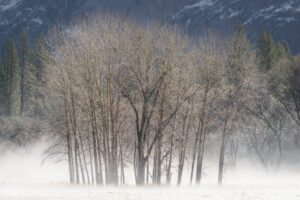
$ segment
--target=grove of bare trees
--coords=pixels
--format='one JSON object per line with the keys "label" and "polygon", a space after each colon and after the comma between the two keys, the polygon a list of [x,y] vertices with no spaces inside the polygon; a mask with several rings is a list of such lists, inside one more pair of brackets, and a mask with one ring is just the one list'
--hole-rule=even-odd
{"label": "grove of bare trees", "polygon": [[[279,48],[271,43],[272,51],[280,51],[270,65],[263,60],[268,54],[264,38],[259,39],[256,52],[240,22],[229,39],[210,33],[200,38],[191,37],[181,32],[179,28],[160,23],[140,23],[132,19],[106,15],[76,19],[72,24],[56,26],[44,38],[46,46],[38,49],[44,67],[39,67],[33,83],[35,94],[31,100],[26,96],[21,99],[21,114],[26,116],[26,108],[22,107],[24,100],[32,101],[31,111],[47,124],[47,134],[52,144],[46,151],[47,157],[54,157],[60,160],[67,160],[70,180],[70,184],[124,185],[128,183],[127,177],[130,170],[137,185],[182,183],[182,179],[188,179],[190,183],[200,184],[205,171],[204,165],[208,156],[214,155],[214,161],[218,168],[218,183],[222,184],[224,175],[229,167],[238,167],[239,157],[252,154],[267,169],[273,168],[279,170],[281,164],[285,162],[285,155],[296,152],[300,145],[299,119],[300,101],[300,65],[299,56],[293,56],[287,48]],[[296,146],[291,153],[290,145]],[[0,132],[7,131],[3,127]]]}

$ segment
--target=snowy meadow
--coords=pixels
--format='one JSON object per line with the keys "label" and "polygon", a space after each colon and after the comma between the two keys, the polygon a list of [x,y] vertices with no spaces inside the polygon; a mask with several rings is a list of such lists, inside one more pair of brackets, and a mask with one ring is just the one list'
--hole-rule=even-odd
{"label": "snowy meadow", "polygon": [[[295,172],[296,169],[292,169],[287,167],[279,172],[266,172],[264,168],[252,166],[250,162],[239,165],[240,170],[226,171],[223,186],[218,186],[216,183],[217,178],[216,167],[205,167],[205,175],[201,186],[193,186],[189,184],[188,180],[185,180],[181,186],[174,184],[170,186],[163,185],[159,186],[135,186],[134,176],[125,177],[128,179],[132,178],[128,184],[122,187],[100,186],[69,186],[67,173],[68,169],[66,163],[61,162],[57,163],[52,160],[49,160],[42,164],[43,156],[40,152],[45,150],[45,145],[38,144],[24,149],[13,150],[4,154],[0,159],[0,171],[4,173],[0,173],[0,200],[100,200],[155,200],[159,199],[166,200],[264,200],[298,200],[300,197],[300,186],[299,182],[300,174]],[[129,175],[132,169],[126,169]]]}

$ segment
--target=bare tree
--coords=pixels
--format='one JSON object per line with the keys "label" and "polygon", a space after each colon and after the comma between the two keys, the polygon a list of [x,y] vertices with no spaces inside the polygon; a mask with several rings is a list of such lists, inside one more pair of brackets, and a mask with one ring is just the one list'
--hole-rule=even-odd
{"label": "bare tree", "polygon": [[235,30],[235,36],[231,39],[229,43],[228,50],[226,51],[227,55],[225,66],[225,72],[224,76],[225,80],[224,85],[225,89],[223,95],[224,100],[223,104],[224,110],[221,116],[223,122],[221,147],[220,151],[219,160],[219,164],[218,183],[222,184],[223,177],[225,153],[226,149],[230,136],[234,130],[237,122],[240,116],[242,110],[246,102],[246,98],[247,90],[251,83],[251,77],[252,75],[251,70],[255,67],[254,57],[250,49],[250,43],[247,39],[244,31],[242,27],[238,25]]}

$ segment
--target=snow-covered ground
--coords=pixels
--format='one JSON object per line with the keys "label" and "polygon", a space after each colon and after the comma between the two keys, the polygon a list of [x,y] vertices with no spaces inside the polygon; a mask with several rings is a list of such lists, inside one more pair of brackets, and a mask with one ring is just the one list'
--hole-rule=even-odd
{"label": "snow-covered ground", "polygon": [[225,186],[221,187],[215,186],[189,187],[160,187],[162,188],[152,187],[137,188],[135,187],[113,188],[102,188],[76,187],[57,185],[58,186],[51,185],[45,186],[47,185],[39,186],[35,185],[29,186],[7,186],[0,185],[0,200],[300,200],[300,188],[295,186],[264,185],[256,186]]}
{"label": "snow-covered ground", "polygon": [[[153,186],[135,187],[133,179],[133,169],[126,169],[126,184],[129,186],[117,188],[109,187],[68,186],[68,171],[65,162],[56,163],[52,161],[48,161],[41,165],[42,153],[46,145],[37,145],[29,148],[11,151],[4,153],[0,156],[0,200],[300,200],[300,171],[298,167],[282,166],[280,170],[276,172],[267,172],[255,163],[239,162],[237,170],[233,171],[229,170],[225,170],[224,185],[221,187],[216,184],[217,180],[217,167],[205,165],[204,169],[205,173],[203,177],[203,181],[200,187],[189,185],[189,178],[190,168],[186,170],[184,175],[183,186],[177,188],[174,182],[171,187],[162,186],[158,187]],[[173,178],[176,182],[176,169],[174,169],[174,176]]]}

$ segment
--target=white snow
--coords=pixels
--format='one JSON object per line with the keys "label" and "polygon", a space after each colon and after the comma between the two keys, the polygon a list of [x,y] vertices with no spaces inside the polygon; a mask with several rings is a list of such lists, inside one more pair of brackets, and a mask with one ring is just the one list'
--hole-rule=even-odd
{"label": "white snow", "polygon": [[43,12],[46,12],[46,9],[42,6],[41,5],[38,9]]}
{"label": "white snow", "polygon": [[293,8],[293,2],[288,2],[283,4],[278,8],[273,12],[284,12],[289,10]]}
{"label": "white snow", "polygon": [[253,20],[253,18],[251,17],[242,24],[246,25],[252,22]]}
{"label": "white snow", "polygon": [[235,11],[231,10],[231,14],[227,17],[230,18],[234,17],[240,14],[240,12],[239,11]]}
{"label": "white snow", "polygon": [[0,26],[4,26],[9,24],[8,20],[3,20],[5,21],[0,21]]}
{"label": "white snow", "polygon": [[271,6],[269,7],[261,10],[264,11],[269,11],[275,8],[273,7],[275,6]]}
{"label": "white snow", "polygon": [[172,20],[173,20],[177,19],[180,15],[178,14],[181,12],[177,12],[173,17],[172,15]]}
{"label": "white snow", "polygon": [[216,9],[212,12],[217,13],[222,13],[224,9],[223,5],[222,7],[221,5],[219,9]]}
{"label": "white snow", "polygon": [[185,24],[186,27],[190,25],[191,21],[191,19],[188,19]]}
{"label": "white snow", "polygon": [[190,5],[186,6],[185,9],[196,8],[194,7],[203,8],[209,6],[210,6],[214,5],[215,1],[211,0],[201,0],[200,2]]}
{"label": "white snow", "polygon": [[32,21],[38,24],[42,25],[43,23],[43,21],[39,18],[33,18]]}
{"label": "white snow", "polygon": [[[133,177],[125,176],[127,186],[117,188],[107,187],[71,186],[67,184],[68,178],[68,168],[66,163],[56,163],[49,160],[41,166],[42,153],[46,149],[41,141],[38,145],[16,150],[10,152],[2,153],[0,157],[0,200],[300,200],[300,172],[298,167],[294,169],[289,166],[283,165],[277,173],[267,172],[251,162],[239,162],[238,169],[234,171],[225,170],[224,185],[221,187],[216,185],[217,176],[215,167],[207,165],[208,161],[205,162],[203,181],[199,187],[189,185],[189,176],[190,168],[184,172],[185,179],[182,187],[176,187],[174,183],[171,187],[162,186],[158,187],[153,186],[137,187],[133,186],[134,183],[128,183]],[[174,169],[172,179],[176,180],[176,172]],[[130,172],[133,176],[133,170],[126,168]]]}
{"label": "white snow", "polygon": [[257,186],[255,187],[247,186],[246,187],[240,186],[226,186],[222,187],[214,186],[192,187],[147,187],[127,187],[119,188],[105,187],[103,188],[99,187],[87,188],[89,187],[63,186],[64,185],[56,186],[51,185],[45,186],[38,185],[40,186],[28,186],[24,187],[12,186],[5,186],[0,188],[0,200],[78,200],[156,200],[232,200],[299,200],[300,196],[300,187]]}
{"label": "white snow", "polygon": [[3,5],[0,5],[0,9],[1,11],[5,11],[15,7],[21,0],[11,0],[9,1],[5,1]]}
{"label": "white snow", "polygon": [[266,19],[270,19],[274,16],[271,14],[265,14],[267,15],[262,15],[262,16],[266,21]]}
{"label": "white snow", "polygon": [[288,22],[296,21],[297,20],[293,17],[289,17],[283,18],[284,17],[280,17],[276,19],[279,21],[283,21]]}
{"label": "white snow", "polygon": [[298,7],[294,9],[294,11],[299,12],[300,12],[300,7]]}

